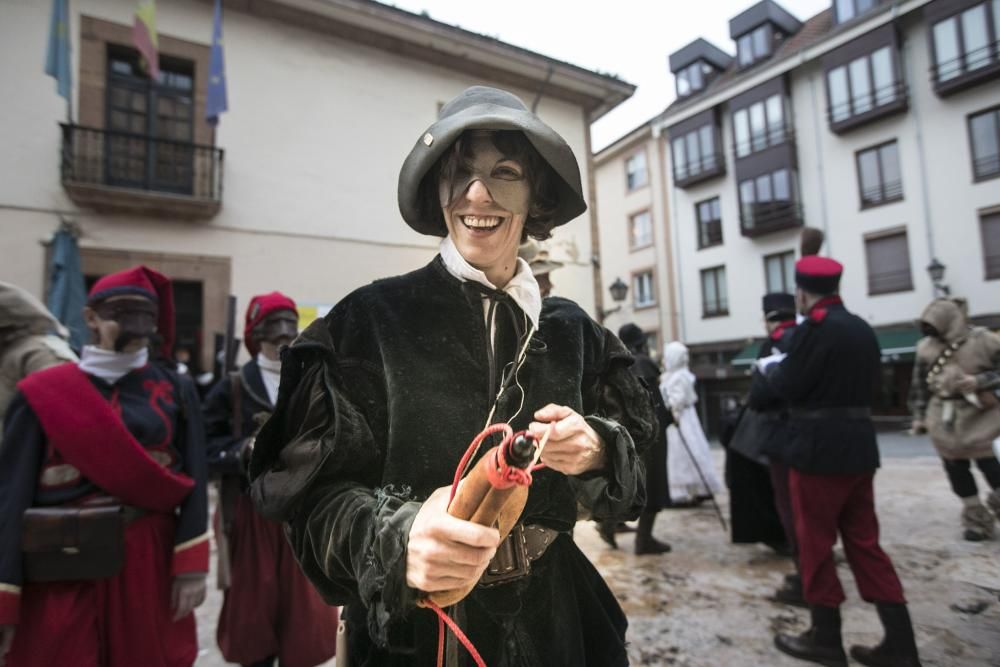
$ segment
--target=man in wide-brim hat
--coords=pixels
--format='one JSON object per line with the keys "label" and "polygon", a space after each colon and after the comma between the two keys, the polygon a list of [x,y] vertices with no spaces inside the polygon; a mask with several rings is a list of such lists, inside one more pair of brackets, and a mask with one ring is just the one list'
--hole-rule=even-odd
{"label": "man in wide-brim hat", "polygon": [[[254,498],[265,515],[287,521],[290,539],[302,568],[329,604],[344,604],[351,664],[430,665],[438,652],[437,620],[432,612],[415,608],[430,593],[472,587],[467,597],[447,610],[489,665],[627,665],[624,614],[601,576],[571,540],[577,516],[636,518],[644,504],[640,455],[652,436],[653,415],[644,389],[628,368],[632,358],[622,344],[571,301],[553,296],[544,300],[527,262],[517,258],[518,246],[529,237],[542,240],[586,210],[577,160],[564,140],[509,92],[478,86],[465,91],[442,108],[439,120],[419,136],[399,174],[398,200],[403,219],[417,232],[441,238],[439,255],[425,268],[360,288],[345,298],[323,319],[309,326],[286,352],[276,410],[258,436],[251,463]],[[467,444],[488,424],[499,422],[540,435],[552,428],[541,459],[547,468],[534,472],[525,508],[503,544],[499,531],[448,515],[450,485]],[[464,665],[465,651],[449,633],[445,653]]]}

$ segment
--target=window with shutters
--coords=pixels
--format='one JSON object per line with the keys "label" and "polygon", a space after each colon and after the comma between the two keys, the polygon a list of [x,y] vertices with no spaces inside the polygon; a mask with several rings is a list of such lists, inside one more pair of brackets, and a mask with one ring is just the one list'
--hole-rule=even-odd
{"label": "window with shutters", "polygon": [[865,243],[868,277],[868,294],[875,295],[913,290],[912,275],[908,246],[907,233],[903,231],[884,233],[866,238]]}

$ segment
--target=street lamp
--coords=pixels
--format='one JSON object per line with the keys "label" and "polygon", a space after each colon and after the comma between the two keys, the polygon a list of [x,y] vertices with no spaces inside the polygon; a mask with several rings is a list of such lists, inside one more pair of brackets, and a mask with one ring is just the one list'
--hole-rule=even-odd
{"label": "street lamp", "polygon": [[935,297],[950,296],[950,288],[942,282],[947,268],[935,257],[931,261],[927,268],[933,284]]}
{"label": "street lamp", "polygon": [[600,318],[602,323],[606,317],[622,309],[622,303],[627,298],[628,286],[620,277],[616,277],[615,281],[609,286],[609,291],[613,299],[618,305],[610,309],[600,311]]}

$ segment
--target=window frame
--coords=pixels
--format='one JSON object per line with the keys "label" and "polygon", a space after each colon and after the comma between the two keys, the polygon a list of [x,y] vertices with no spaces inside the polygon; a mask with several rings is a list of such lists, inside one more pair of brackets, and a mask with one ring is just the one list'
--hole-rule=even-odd
{"label": "window frame", "polygon": [[[792,132],[788,120],[790,116],[785,91],[781,90],[764,96],[740,107],[732,109],[729,115],[731,124],[733,147],[733,153],[736,159],[745,159],[769,149],[785,144],[792,140]],[[737,122],[736,118],[739,113],[744,113],[746,117],[747,137],[746,142],[740,143],[737,139]],[[781,111],[781,121],[777,128],[772,129],[773,122],[769,110],[769,102],[776,97],[780,100],[778,107]],[[763,132],[761,136],[754,133],[753,110],[759,107],[763,123]],[[763,144],[757,149],[755,145],[759,138]],[[744,153],[740,153],[743,146],[748,150]]]}
{"label": "window frame", "polygon": [[[629,251],[634,252],[655,246],[655,227],[651,208],[647,206],[637,210],[627,216],[627,228],[629,243]],[[634,221],[642,215],[646,215],[649,222],[649,241],[643,245],[634,245],[635,236],[633,232]]]}
{"label": "window frame", "polygon": [[[960,1],[949,3],[935,3],[938,7],[929,7],[930,16],[926,17],[928,36],[930,47],[931,79],[936,92],[939,96],[945,96],[974,85],[996,78],[1000,73],[1000,36],[997,31],[1000,19],[996,14],[1000,9],[1000,4],[994,0]],[[986,63],[973,69],[969,69],[970,53],[967,48],[965,31],[962,18],[968,12],[982,6],[984,12],[987,42],[985,46],[986,52]],[[955,33],[958,50],[957,57],[943,63],[938,63],[938,41],[935,32],[938,25],[951,20],[955,20]],[[957,62],[956,74],[946,79],[941,78],[941,69]]]}
{"label": "window frame", "polygon": [[[696,202],[694,203],[695,213],[697,244],[698,250],[724,245],[724,235],[722,225],[721,197],[717,195]],[[702,220],[700,214],[702,204],[710,204],[714,201],[718,202],[719,215],[718,218],[709,220]],[[718,240],[714,242],[703,242],[708,235],[702,233],[703,226],[711,225],[716,222],[718,226],[717,236]]]}
{"label": "window frame", "polygon": [[[972,169],[973,183],[978,183],[995,179],[1000,177],[1000,104],[970,113],[966,117],[966,124],[969,149],[970,165]],[[997,155],[992,156],[996,162],[996,168],[992,171],[981,175],[977,170],[975,148],[975,143],[972,125],[973,119],[992,113],[994,117],[994,128],[998,149]]]}
{"label": "window frame", "polygon": [[[632,294],[633,311],[647,310],[658,306],[658,299],[656,281],[656,266],[649,266],[635,270],[630,273],[630,286]],[[651,300],[640,303],[637,299],[639,292],[636,281],[638,277],[649,275],[650,292]]]}
{"label": "window frame", "polygon": [[[700,269],[699,274],[700,281],[699,286],[701,292],[702,312],[702,319],[707,319],[719,317],[725,317],[729,315],[729,304],[728,285],[724,284],[727,278],[725,264]],[[717,310],[709,310],[704,287],[706,274],[712,274],[715,284]],[[719,298],[720,291],[719,288],[720,283],[719,276],[720,271],[722,275],[722,279],[721,283],[725,286],[725,302]]]}
{"label": "window frame", "polygon": [[[863,237],[866,271],[866,287],[868,296],[878,296],[894,294],[900,294],[914,291],[912,254],[910,250],[908,230],[906,226],[902,226],[867,234]],[[869,250],[869,243],[883,241],[902,236],[905,245],[908,274],[908,284],[904,287],[874,290],[872,283],[873,276]]]}
{"label": "window frame", "polygon": [[983,261],[984,281],[1000,280],[1000,254],[996,255],[994,261],[995,269],[991,272],[990,256],[986,254],[986,243],[985,224],[988,218],[996,218],[995,223],[1000,227],[1000,208],[995,208],[991,210],[978,211],[977,216],[979,220],[980,237]]}
{"label": "window frame", "polygon": [[[649,168],[649,163],[647,151],[644,145],[624,159],[624,165],[626,192],[634,192],[648,186],[650,181]],[[642,154],[643,164],[644,182],[634,185],[630,184],[630,173],[629,166],[630,162]]]}
{"label": "window frame", "polygon": [[[795,274],[794,270],[795,250],[791,249],[785,251],[781,251],[764,255],[763,260],[763,264],[766,293],[780,292],[787,293],[794,293],[795,287]],[[786,265],[781,262],[782,284],[782,289],[773,289],[769,282],[768,262],[771,260],[781,260],[788,257],[792,258],[792,269],[789,275],[786,275]]]}
{"label": "window frame", "polygon": [[[902,174],[902,161],[899,155],[898,139],[894,138],[875,145],[866,147],[855,151],[855,157],[856,179],[858,187],[859,203],[860,210],[865,210],[901,201],[904,197]],[[862,177],[861,156],[875,152],[878,177],[878,189],[882,199],[875,201],[868,201],[865,197],[865,185]],[[897,170],[899,171],[898,194],[890,194],[884,175],[883,150],[890,145],[896,145],[896,152]]]}

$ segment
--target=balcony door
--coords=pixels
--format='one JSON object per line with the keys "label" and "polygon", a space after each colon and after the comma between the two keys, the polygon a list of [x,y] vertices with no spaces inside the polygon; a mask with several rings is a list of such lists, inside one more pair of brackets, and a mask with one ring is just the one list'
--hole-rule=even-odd
{"label": "balcony door", "polygon": [[194,159],[193,128],[194,88],[193,63],[177,59],[161,58],[159,78],[155,81],[149,78],[141,66],[139,53],[132,49],[109,45],[108,51],[105,158],[106,181],[109,185],[182,194],[193,194]]}

